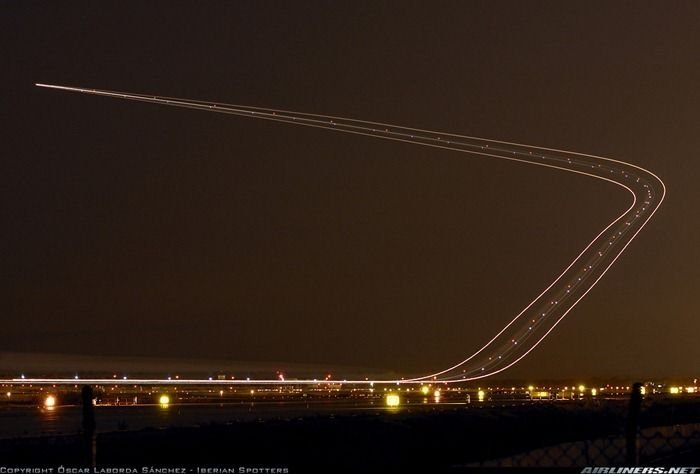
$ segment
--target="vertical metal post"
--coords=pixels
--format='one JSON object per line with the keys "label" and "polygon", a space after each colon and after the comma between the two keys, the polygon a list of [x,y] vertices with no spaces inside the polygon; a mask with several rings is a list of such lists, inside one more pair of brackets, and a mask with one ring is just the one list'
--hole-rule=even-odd
{"label": "vertical metal post", "polygon": [[626,461],[628,465],[639,465],[638,437],[642,396],[641,391],[642,383],[638,382],[633,385],[630,397],[629,408],[626,429]]}
{"label": "vertical metal post", "polygon": [[86,464],[91,467],[96,467],[96,437],[95,433],[96,425],[93,401],[93,391],[91,386],[85,385],[82,389],[82,420],[84,451],[84,459]]}

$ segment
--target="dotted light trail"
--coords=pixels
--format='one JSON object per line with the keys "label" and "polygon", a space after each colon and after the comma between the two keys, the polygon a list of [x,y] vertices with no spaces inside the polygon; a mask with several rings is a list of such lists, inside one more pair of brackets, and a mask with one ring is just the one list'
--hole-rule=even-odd
{"label": "dotted light trail", "polygon": [[[502,159],[574,173],[614,184],[630,194],[630,204],[624,211],[597,234],[563,271],[497,333],[480,348],[449,367],[427,374],[390,380],[335,380],[331,383],[363,384],[376,383],[419,383],[427,381],[450,383],[481,379],[501,372],[513,366],[535,349],[595,286],[654,215],[665,198],[666,189],[662,180],[653,173],[633,164],[599,156],[515,143],[348,118],[205,101],[37,83],[40,87],[233,115],[366,136],[484,157]],[[278,379],[214,380],[172,380],[148,379],[123,381],[130,384],[316,384],[325,382],[314,379]],[[13,379],[2,382],[21,383],[75,383],[75,379]],[[94,384],[114,384],[119,382],[112,379],[87,379],[80,382]]]}

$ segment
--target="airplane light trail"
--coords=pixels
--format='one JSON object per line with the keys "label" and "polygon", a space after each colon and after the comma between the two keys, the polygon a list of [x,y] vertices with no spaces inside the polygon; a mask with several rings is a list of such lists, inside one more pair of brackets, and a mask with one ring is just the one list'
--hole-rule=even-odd
{"label": "airplane light trail", "polygon": [[[168,97],[36,83],[40,87],[206,111],[285,123],[419,145],[433,148],[513,161],[570,172],[613,183],[631,194],[630,206],[597,234],[569,265],[531,302],[482,347],[464,359],[447,368],[429,374],[394,380],[336,380],[332,383],[414,383],[435,382],[452,383],[480,379],[502,372],[517,363],[542,342],[574,307],[590,292],[654,215],[665,198],[666,190],[664,183],[657,175],[634,164],[598,156],[555,149],[355,119],[274,109]],[[330,383],[315,379],[289,380],[228,380],[221,383],[276,384]],[[9,383],[76,383],[75,379],[10,379]],[[166,380],[148,379],[137,382],[162,384],[183,383],[218,383],[210,380]],[[135,384],[137,380],[90,379],[79,382],[108,384],[123,383]]]}

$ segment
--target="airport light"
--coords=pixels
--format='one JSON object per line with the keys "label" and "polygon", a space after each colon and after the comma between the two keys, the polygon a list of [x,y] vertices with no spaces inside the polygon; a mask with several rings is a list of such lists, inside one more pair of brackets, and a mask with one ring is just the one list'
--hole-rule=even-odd
{"label": "airport light", "polygon": [[53,395],[49,395],[45,398],[44,402],[44,406],[47,408],[51,408],[55,407],[56,403],[56,399]]}
{"label": "airport light", "polygon": [[400,404],[400,399],[399,395],[392,393],[388,393],[386,396],[386,405],[393,408],[398,407]]}

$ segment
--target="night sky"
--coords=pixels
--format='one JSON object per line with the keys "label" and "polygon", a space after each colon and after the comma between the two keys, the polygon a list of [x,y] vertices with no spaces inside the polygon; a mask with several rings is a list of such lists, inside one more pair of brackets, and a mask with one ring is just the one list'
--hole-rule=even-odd
{"label": "night sky", "polygon": [[700,3],[655,1],[257,2],[62,2],[4,1],[0,7],[0,59],[2,66],[0,170],[0,315],[0,352],[18,352],[271,361],[385,368],[407,373],[439,369],[472,353],[535,297],[604,226],[626,208],[630,197],[613,185],[554,170],[314,129],[37,88],[39,82],[234,103],[365,119],[603,155],[635,163],[660,175],[669,190],[666,203],[603,280],[536,351],[504,376],[529,378],[592,375],[697,375],[700,371],[700,190]]}

